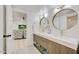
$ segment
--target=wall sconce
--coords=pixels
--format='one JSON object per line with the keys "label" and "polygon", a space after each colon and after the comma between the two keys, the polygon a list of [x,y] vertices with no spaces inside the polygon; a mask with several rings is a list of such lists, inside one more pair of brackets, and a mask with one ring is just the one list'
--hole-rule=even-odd
{"label": "wall sconce", "polygon": [[41,15],[40,19],[41,17],[41,20],[48,17],[48,13],[43,13],[45,14]]}

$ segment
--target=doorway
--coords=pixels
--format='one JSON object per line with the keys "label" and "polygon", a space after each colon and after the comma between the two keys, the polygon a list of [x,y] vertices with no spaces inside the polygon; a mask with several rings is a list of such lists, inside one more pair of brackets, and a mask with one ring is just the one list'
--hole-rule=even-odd
{"label": "doorway", "polygon": [[[0,20],[1,18],[0,23],[0,53],[9,54],[14,53],[18,50],[26,49],[26,24],[25,24],[27,22],[23,21],[14,21],[15,17],[14,19],[14,11],[13,6],[8,6],[10,5],[6,6],[8,5],[1,5],[0,8],[0,13],[1,11],[0,17],[1,15]],[[25,18],[24,14],[22,19],[24,20]],[[25,46],[24,44],[25,42]],[[24,22],[25,22],[25,23],[24,23]]]}

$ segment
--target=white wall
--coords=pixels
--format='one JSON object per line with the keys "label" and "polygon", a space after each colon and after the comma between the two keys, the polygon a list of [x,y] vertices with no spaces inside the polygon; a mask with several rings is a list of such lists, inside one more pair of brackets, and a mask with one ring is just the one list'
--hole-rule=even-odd
{"label": "white wall", "polygon": [[39,23],[40,25],[39,21],[40,23],[39,16],[38,14],[35,15],[34,26],[34,32],[37,32],[41,31],[40,27]]}
{"label": "white wall", "polygon": [[0,53],[3,53],[3,7],[4,6],[0,5]]}
{"label": "white wall", "polygon": [[26,13],[28,14],[27,19],[27,44],[28,46],[33,45],[33,38],[34,26],[33,28],[35,18],[34,17],[35,15],[30,13]]}

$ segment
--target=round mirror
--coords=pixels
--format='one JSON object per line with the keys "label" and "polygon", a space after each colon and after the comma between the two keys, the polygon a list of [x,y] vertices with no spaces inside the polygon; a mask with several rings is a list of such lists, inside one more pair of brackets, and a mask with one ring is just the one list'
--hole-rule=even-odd
{"label": "round mirror", "polygon": [[65,30],[69,29],[73,27],[77,24],[77,12],[72,9],[63,9],[59,11],[58,11],[54,16],[52,20],[54,27],[59,30]]}

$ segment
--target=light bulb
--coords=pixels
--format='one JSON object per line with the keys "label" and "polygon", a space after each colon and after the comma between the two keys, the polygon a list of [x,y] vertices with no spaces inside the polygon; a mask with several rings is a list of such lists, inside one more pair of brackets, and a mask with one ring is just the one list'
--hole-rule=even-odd
{"label": "light bulb", "polygon": [[43,15],[46,17],[49,15],[46,13]]}

